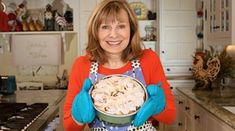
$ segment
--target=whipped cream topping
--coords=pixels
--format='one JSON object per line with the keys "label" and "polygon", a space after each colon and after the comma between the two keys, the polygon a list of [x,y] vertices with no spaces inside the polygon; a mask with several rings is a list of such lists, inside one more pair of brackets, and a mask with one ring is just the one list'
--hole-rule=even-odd
{"label": "whipped cream topping", "polygon": [[116,75],[102,79],[95,84],[91,92],[91,96],[93,100],[95,106],[100,110],[109,114],[118,115],[124,115],[129,114],[136,111],[144,103],[145,99],[145,92],[143,88],[137,81],[130,77],[114,76]]}

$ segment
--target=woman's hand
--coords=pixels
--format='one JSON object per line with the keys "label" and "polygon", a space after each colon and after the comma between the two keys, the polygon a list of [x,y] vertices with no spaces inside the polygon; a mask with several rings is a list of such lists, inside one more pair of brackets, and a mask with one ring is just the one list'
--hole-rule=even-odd
{"label": "woman's hand", "polygon": [[88,93],[89,89],[91,88],[92,84],[90,79],[86,79],[83,84],[82,90],[80,92],[74,99],[72,106],[72,116],[77,122],[82,123],[90,123],[94,120],[95,116],[95,110],[92,103],[92,100],[89,94]]}
{"label": "woman's hand", "polygon": [[158,114],[164,110],[166,104],[166,100],[164,92],[161,86],[161,83],[160,83],[156,85],[151,85],[147,86],[147,90],[149,98],[148,99],[143,105],[138,112],[135,117],[134,122],[134,126],[138,127],[142,125],[144,122],[148,120],[148,118],[152,116]]}

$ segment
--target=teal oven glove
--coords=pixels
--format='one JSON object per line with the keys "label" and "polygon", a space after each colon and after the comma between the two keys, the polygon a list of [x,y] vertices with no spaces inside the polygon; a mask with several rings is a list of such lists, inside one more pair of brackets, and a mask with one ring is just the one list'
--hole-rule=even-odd
{"label": "teal oven glove", "polygon": [[90,123],[94,120],[95,116],[95,110],[92,103],[92,100],[88,92],[92,85],[91,81],[90,79],[86,79],[83,84],[82,90],[80,92],[74,99],[72,106],[72,116],[77,122],[82,123]]}
{"label": "teal oven glove", "polygon": [[166,100],[164,92],[161,86],[161,83],[156,84],[158,85],[151,85],[147,86],[148,97],[149,97],[147,101],[144,103],[137,113],[134,120],[134,126],[137,127],[141,126],[144,122],[148,120],[148,118],[154,115],[158,114],[164,110],[166,104]]}

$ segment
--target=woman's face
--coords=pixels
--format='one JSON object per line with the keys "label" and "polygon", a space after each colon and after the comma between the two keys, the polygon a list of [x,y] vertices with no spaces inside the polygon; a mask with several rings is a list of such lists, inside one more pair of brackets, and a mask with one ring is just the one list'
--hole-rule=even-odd
{"label": "woman's face", "polygon": [[116,19],[111,19],[103,20],[99,28],[98,32],[98,36],[100,45],[104,51],[105,51],[106,55],[110,55],[117,54],[121,56],[121,55],[124,50],[128,45],[130,38],[130,26],[129,22],[128,15],[124,10],[121,10],[118,15],[118,20]]}

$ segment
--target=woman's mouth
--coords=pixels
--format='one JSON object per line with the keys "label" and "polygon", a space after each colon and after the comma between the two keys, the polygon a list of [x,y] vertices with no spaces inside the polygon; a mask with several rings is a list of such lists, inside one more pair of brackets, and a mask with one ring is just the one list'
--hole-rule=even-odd
{"label": "woman's mouth", "polygon": [[110,45],[118,45],[123,41],[105,41]]}

